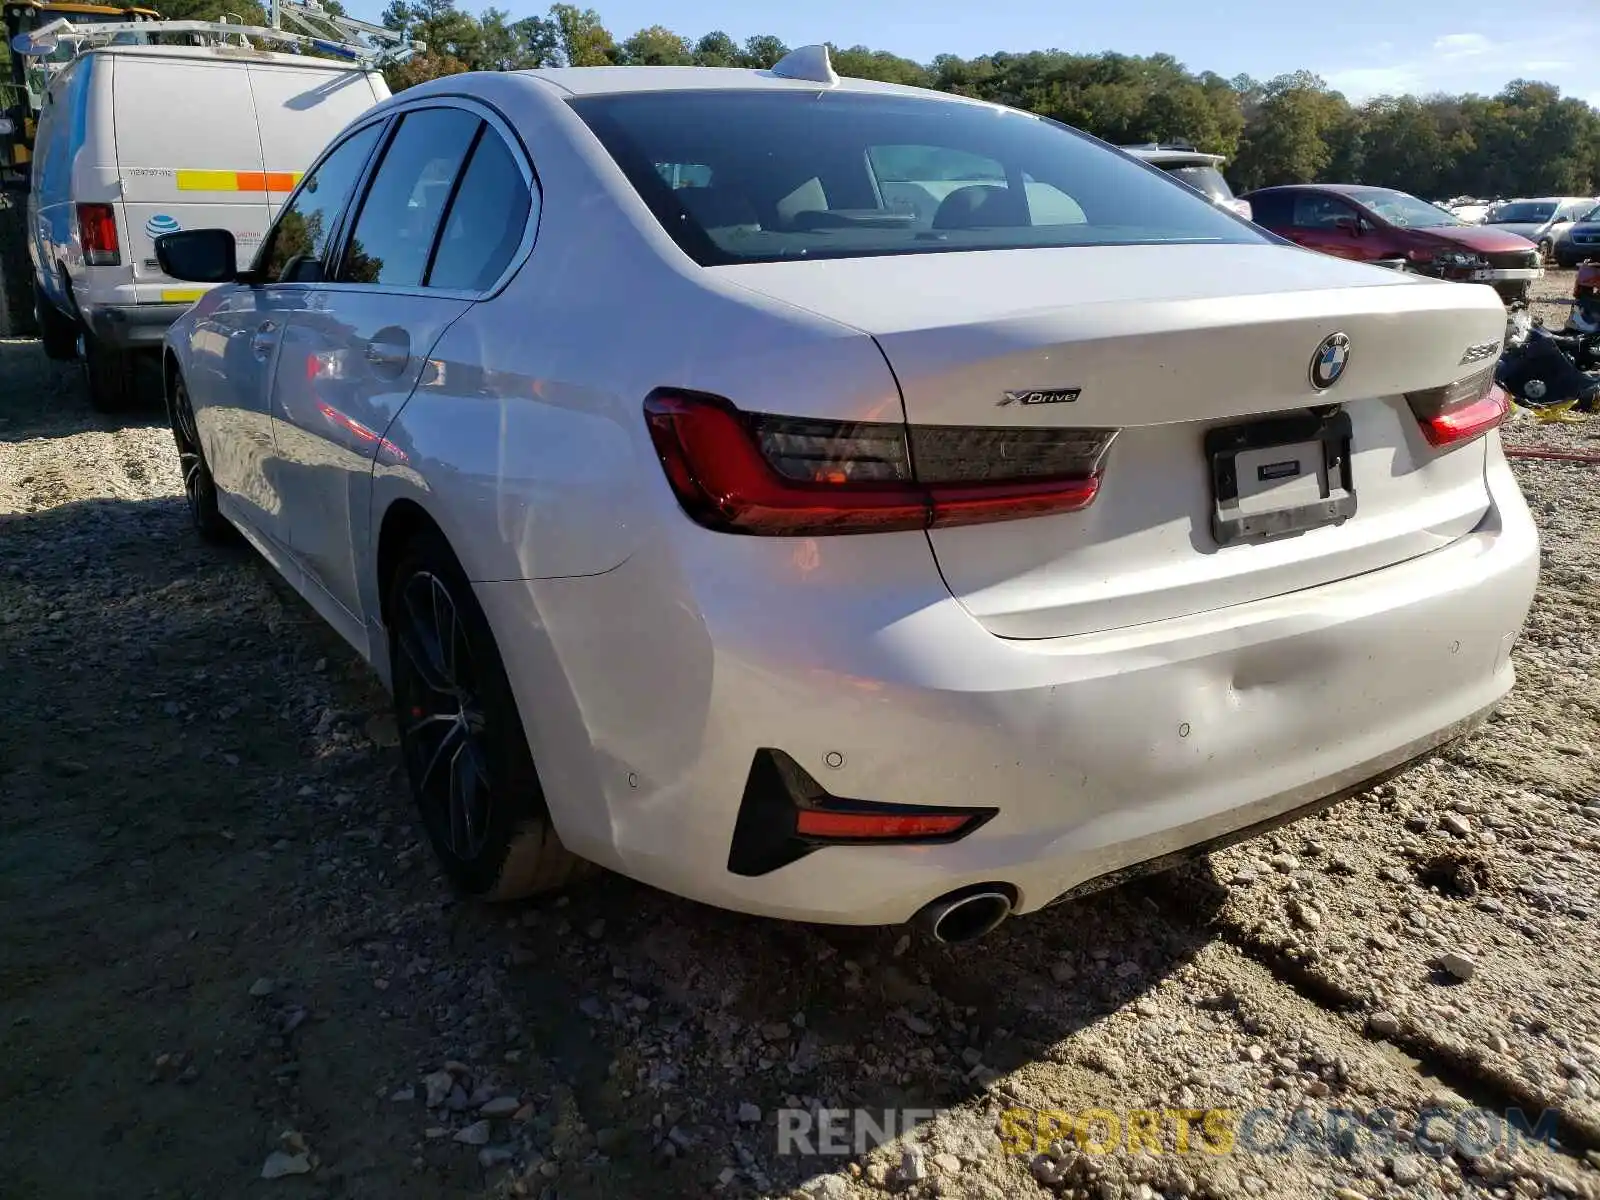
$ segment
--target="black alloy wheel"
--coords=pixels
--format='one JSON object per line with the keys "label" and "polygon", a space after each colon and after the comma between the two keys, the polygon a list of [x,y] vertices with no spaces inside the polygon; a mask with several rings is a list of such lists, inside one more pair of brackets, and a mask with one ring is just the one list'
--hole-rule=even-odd
{"label": "black alloy wheel", "polygon": [[213,543],[231,540],[233,528],[219,512],[215,484],[204,456],[188,391],[182,377],[175,374],[172,379],[169,401],[169,419],[177,449],[183,489],[192,524],[202,539]]}
{"label": "black alloy wheel", "polygon": [[452,881],[466,893],[499,901],[560,887],[583,873],[588,864],[568,852],[555,834],[512,690],[488,622],[466,577],[442,535],[427,529],[413,539],[390,579],[384,616],[389,629],[391,678],[400,743],[414,799],[431,843]]}

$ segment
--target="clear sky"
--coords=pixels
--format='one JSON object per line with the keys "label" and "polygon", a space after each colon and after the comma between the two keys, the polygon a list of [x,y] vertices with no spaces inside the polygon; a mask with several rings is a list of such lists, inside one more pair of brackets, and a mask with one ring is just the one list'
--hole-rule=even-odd
{"label": "clear sky", "polygon": [[[1480,0],[1355,0],[1342,4],[1295,4],[1274,0],[980,0],[808,0],[781,4],[747,0],[599,0],[593,4],[619,41],[644,25],[661,24],[692,39],[718,27],[739,40],[756,33],[773,33],[792,46],[829,40],[838,45],[863,44],[925,62],[944,51],[969,56],[1002,50],[1059,49],[1080,52],[1172,53],[1192,70],[1213,70],[1228,77],[1244,72],[1263,79],[1300,68],[1313,69],[1355,102],[1383,92],[1444,90],[1493,93],[1514,77],[1539,78],[1600,106],[1600,0],[1555,0],[1538,6]],[[545,11],[549,0],[500,0],[517,17]],[[384,0],[346,0],[353,15],[375,20]],[[486,4],[457,0],[473,13]]]}

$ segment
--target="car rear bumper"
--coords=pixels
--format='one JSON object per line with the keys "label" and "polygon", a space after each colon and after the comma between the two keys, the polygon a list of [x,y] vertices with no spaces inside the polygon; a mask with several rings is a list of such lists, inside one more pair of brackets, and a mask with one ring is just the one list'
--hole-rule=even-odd
{"label": "car rear bumper", "polygon": [[105,344],[120,349],[159,349],[169,326],[192,306],[187,303],[151,303],[145,304],[96,306],[86,310],[85,319],[92,333]]}
{"label": "car rear bumper", "polygon": [[[981,629],[950,597],[912,588],[914,538],[832,539],[825,549],[771,539],[699,539],[706,560],[668,563],[664,551],[641,555],[602,577],[476,585],[506,658],[560,837],[579,854],[669,891],[733,909],[808,921],[872,924],[903,922],[928,902],[966,884],[1003,883],[1017,890],[1019,912],[1033,911],[1086,884],[1349,792],[1461,734],[1493,707],[1513,683],[1510,652],[1532,599],[1538,572],[1538,534],[1501,454],[1490,454],[1493,508],[1477,531],[1422,558],[1289,595],[1098,634],[1031,641],[1002,640]],[[944,845],[828,847],[755,877],[730,872],[728,851],[754,755],[765,746],[784,751],[836,797],[906,804],[996,807],[998,813],[965,839]],[[715,553],[743,555],[745,570],[706,573]],[[749,555],[773,555],[769,570],[749,569]],[[715,587],[687,588],[683,579],[716,579]]]}

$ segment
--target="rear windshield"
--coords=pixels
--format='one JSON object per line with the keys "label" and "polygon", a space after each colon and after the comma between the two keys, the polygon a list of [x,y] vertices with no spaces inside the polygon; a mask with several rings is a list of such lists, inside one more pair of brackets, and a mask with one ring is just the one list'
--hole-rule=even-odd
{"label": "rear windshield", "polygon": [[1515,202],[1499,206],[1487,215],[1486,223],[1512,223],[1543,222],[1553,216],[1557,208],[1557,204],[1553,202]]}
{"label": "rear windshield", "polygon": [[1151,169],[1066,128],[1026,114],[956,101],[843,92],[688,90],[575,98],[570,103],[620,166],[663,227],[701,265],[978,250],[1143,244],[1264,243],[1265,236]]}
{"label": "rear windshield", "polygon": [[1202,164],[1179,164],[1162,167],[1170,174],[1205,195],[1216,200],[1233,199],[1233,194],[1223,175],[1216,167]]}

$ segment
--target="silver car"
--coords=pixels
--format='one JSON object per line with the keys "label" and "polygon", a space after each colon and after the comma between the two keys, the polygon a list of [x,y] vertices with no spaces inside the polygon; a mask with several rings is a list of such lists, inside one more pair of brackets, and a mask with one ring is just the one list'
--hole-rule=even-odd
{"label": "silver car", "polygon": [[1483,224],[1525,237],[1537,245],[1544,259],[1551,260],[1559,240],[1563,239],[1569,227],[1597,205],[1596,197],[1567,197],[1507,200],[1492,207],[1486,213]]}
{"label": "silver car", "polygon": [[1292,247],[1110,147],[1032,114],[946,94],[836,77],[821,46],[764,69],[613,67],[454,75],[406,90],[359,119],[314,163],[245,272],[224,230],[166,234],[158,253],[179,277],[218,284],[168,331],[165,380],[192,513],[207,536],[238,529],[390,684],[413,792],[438,855],[466,892],[500,898],[560,885],[580,858],[710,904],[785,918],[860,925],[919,920],[946,941],[980,935],[1008,916],[1324,805],[1429,754],[1485,717],[1514,681],[1510,654],[1537,584],[1538,537],[1496,432],[1508,405],[1491,378],[1506,319],[1494,291],[1396,273]]}

